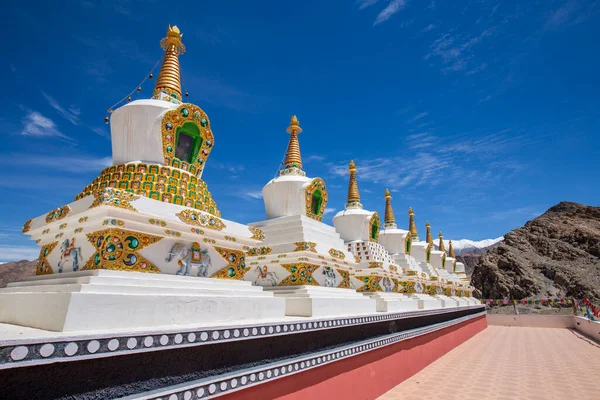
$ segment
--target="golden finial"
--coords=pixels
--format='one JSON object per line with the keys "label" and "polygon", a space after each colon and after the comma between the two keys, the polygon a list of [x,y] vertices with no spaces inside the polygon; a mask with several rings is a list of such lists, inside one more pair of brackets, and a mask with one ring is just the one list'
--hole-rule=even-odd
{"label": "golden finial", "polygon": [[161,40],[160,45],[166,51],[153,93],[153,98],[160,99],[162,91],[166,92],[169,98],[175,98],[180,101],[182,100],[182,93],[180,79],[180,69],[178,56],[184,53],[186,49],[182,42],[182,35],[178,27],[169,25],[166,37]]}
{"label": "golden finial", "polygon": [[301,169],[302,167],[302,162],[298,138],[298,134],[302,132],[302,128],[300,127],[299,122],[295,115],[291,117],[291,118],[289,127],[285,130],[290,134],[290,138],[286,154],[284,165],[286,169],[294,168]]}
{"label": "golden finial", "polygon": [[385,193],[385,197],[384,198],[386,201],[385,215],[384,216],[385,227],[394,228],[396,228],[395,219],[391,203],[392,196],[391,196],[389,191],[386,187]]}
{"label": "golden finial", "polygon": [[346,208],[355,207],[362,208],[362,205],[360,203],[360,196],[356,179],[356,174],[358,171],[353,160],[351,160],[349,166],[349,173],[350,175],[348,191],[348,197],[347,201]]}
{"label": "golden finial", "polygon": [[409,232],[410,232],[413,239],[415,239],[418,237],[418,233],[414,219],[414,213],[411,206],[410,208],[409,206]]}
{"label": "golden finial", "polygon": [[455,258],[455,255],[454,250],[452,244],[452,240],[449,240],[449,246],[448,253],[449,257]]}
{"label": "golden finial", "polygon": [[442,232],[439,232],[439,243],[438,250],[444,252],[446,252],[445,246],[443,240],[443,236]]}
{"label": "golden finial", "polygon": [[426,223],[426,242],[430,244],[433,244],[433,241],[431,233],[430,225],[427,220]]}

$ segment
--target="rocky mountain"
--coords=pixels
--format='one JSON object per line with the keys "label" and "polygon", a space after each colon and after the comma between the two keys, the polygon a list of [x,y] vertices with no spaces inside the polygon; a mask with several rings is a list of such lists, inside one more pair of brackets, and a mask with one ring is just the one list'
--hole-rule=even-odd
{"label": "rocky mountain", "polygon": [[478,262],[481,255],[482,254],[464,254],[462,255],[457,255],[456,258],[458,262],[462,262],[465,266],[465,272],[469,278],[472,274],[474,269]]}
{"label": "rocky mountain", "polygon": [[5,287],[7,283],[31,276],[34,276],[36,272],[37,260],[31,261],[21,260],[23,261],[18,261],[0,264],[0,288]]}
{"label": "rocky mountain", "polygon": [[600,301],[600,208],[568,202],[561,202],[533,220],[505,235],[503,241],[479,256],[470,281],[484,298],[511,298],[515,299],[553,297],[567,297],[582,298],[587,297],[596,302]]}

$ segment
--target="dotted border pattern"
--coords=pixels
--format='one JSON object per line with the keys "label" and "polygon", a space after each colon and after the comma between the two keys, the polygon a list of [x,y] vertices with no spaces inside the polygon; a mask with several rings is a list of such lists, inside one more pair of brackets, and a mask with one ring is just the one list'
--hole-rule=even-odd
{"label": "dotted border pattern", "polygon": [[143,352],[186,347],[283,335],[380,322],[390,320],[404,319],[485,307],[481,305],[475,305],[450,308],[389,313],[382,313],[354,316],[344,316],[331,318],[311,319],[307,321],[298,320],[244,325],[214,327],[177,331],[172,330],[140,332],[119,335],[118,333],[99,335],[85,335],[53,341],[46,339],[21,339],[0,341],[0,370],[17,367],[113,356]]}
{"label": "dotted border pattern", "polygon": [[170,400],[210,399],[285,377],[340,360],[394,344],[406,340],[434,332],[473,319],[486,315],[486,310],[478,313],[444,322],[423,327],[383,336],[376,339],[371,339],[315,353],[309,356],[303,356],[240,371],[228,373],[173,386],[125,397],[123,399]]}

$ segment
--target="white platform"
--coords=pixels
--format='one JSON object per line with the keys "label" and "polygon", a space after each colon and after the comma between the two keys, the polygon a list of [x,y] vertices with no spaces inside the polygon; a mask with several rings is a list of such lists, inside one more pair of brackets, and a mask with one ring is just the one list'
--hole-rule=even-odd
{"label": "white platform", "polygon": [[418,294],[414,293],[409,295],[412,299],[418,300],[419,305],[419,309],[436,309],[445,307],[443,301],[432,296],[427,294]]}
{"label": "white platform", "polygon": [[454,297],[450,297],[443,295],[436,295],[434,297],[442,301],[444,307],[457,307],[461,305]]}
{"label": "white platform", "polygon": [[360,294],[352,289],[347,289],[313,286],[285,286],[281,287],[265,287],[264,290],[274,293],[276,297],[285,299],[285,312],[287,316],[319,317],[324,316],[347,315],[356,315],[376,312],[376,301]]}
{"label": "white platform", "polygon": [[274,297],[272,293],[263,291],[261,287],[252,286],[250,282],[158,274],[100,270],[94,270],[32,277],[22,281],[10,283],[7,288],[0,289],[0,322],[26,326],[55,331],[75,331],[105,329],[150,327],[191,324],[196,323],[201,324],[245,320],[257,320],[283,317],[285,313],[285,303],[283,299]]}
{"label": "white platform", "polygon": [[419,301],[403,294],[386,292],[376,292],[374,293],[364,293],[369,297],[376,300],[377,312],[395,312],[419,310]]}

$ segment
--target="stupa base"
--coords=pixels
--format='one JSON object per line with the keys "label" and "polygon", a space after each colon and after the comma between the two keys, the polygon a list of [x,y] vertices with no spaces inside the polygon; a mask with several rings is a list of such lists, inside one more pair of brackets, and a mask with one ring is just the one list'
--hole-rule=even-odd
{"label": "stupa base", "polygon": [[260,287],[252,286],[251,282],[119,271],[94,270],[32,277],[22,281],[10,283],[7,288],[0,289],[0,322],[54,331],[84,331],[104,329],[109,325],[112,329],[153,327],[188,324],[201,324],[243,320],[258,320],[284,317],[285,311],[285,301],[264,290]]}
{"label": "stupa base", "polygon": [[443,308],[444,306],[443,301],[432,296],[427,294],[419,294],[413,293],[408,296],[413,299],[417,300],[419,305],[419,309],[423,310],[432,309]]}
{"label": "stupa base", "polygon": [[308,286],[283,286],[281,287],[265,287],[264,290],[271,292],[277,297],[285,300],[285,315],[290,316],[317,317],[343,315],[356,315],[376,312],[376,301],[364,296],[352,289],[345,289],[328,287]]}
{"label": "stupa base", "polygon": [[419,304],[418,300],[413,299],[404,294],[385,292],[376,292],[372,293],[364,293],[369,297],[376,300],[377,312],[389,312],[408,311],[419,310]]}

